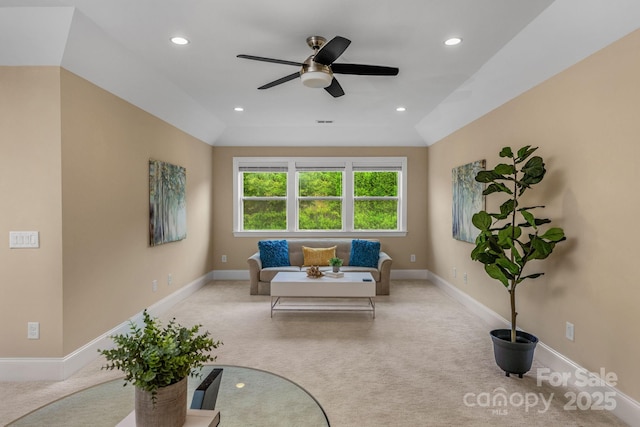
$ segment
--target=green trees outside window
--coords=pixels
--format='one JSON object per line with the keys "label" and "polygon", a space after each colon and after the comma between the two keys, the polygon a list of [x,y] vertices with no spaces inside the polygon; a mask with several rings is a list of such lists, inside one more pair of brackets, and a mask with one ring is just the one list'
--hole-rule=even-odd
{"label": "green trees outside window", "polygon": [[367,160],[345,160],[342,166],[322,165],[298,166],[297,161],[288,161],[288,165],[282,161],[265,162],[265,166],[260,166],[260,159],[252,159],[253,165],[238,167],[238,202],[237,207],[241,209],[237,218],[240,231],[371,231],[400,231],[402,227],[403,195],[403,168],[395,166],[387,167],[374,165],[366,166]]}
{"label": "green trees outside window", "polygon": [[343,227],[342,214],[342,202],[343,172],[329,171],[314,171],[310,172],[298,172],[298,230],[341,230]]}
{"label": "green trees outside window", "polygon": [[286,205],[287,187],[287,172],[245,172],[243,175],[243,225],[245,230],[286,230],[287,226],[287,209]]}
{"label": "green trees outside window", "polygon": [[354,172],[354,229],[359,230],[394,230],[398,228],[398,172],[392,171],[369,171],[365,172]]}

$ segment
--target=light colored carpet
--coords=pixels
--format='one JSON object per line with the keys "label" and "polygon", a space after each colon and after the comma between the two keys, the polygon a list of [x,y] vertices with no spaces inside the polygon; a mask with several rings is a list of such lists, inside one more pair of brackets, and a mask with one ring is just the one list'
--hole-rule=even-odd
{"label": "light colored carpet", "polygon": [[[249,296],[248,283],[243,281],[216,281],[209,284],[173,308],[162,317],[166,320],[174,317],[183,325],[200,323],[225,344],[216,351],[219,364],[247,366],[269,371],[290,379],[306,389],[320,402],[327,414],[332,427],[369,426],[624,426],[622,422],[607,411],[564,410],[566,389],[546,385],[538,386],[535,377],[537,365],[523,379],[505,376],[495,364],[487,327],[465,308],[427,281],[391,281],[391,295],[377,298],[376,320],[368,313],[302,312],[278,312],[270,319],[268,296]],[[99,369],[102,363],[99,359],[69,379],[61,382],[0,383],[0,424],[5,424],[42,405],[75,391],[120,375]],[[494,406],[482,398],[504,395],[512,402],[504,406]],[[551,402],[547,409],[540,398]]]}

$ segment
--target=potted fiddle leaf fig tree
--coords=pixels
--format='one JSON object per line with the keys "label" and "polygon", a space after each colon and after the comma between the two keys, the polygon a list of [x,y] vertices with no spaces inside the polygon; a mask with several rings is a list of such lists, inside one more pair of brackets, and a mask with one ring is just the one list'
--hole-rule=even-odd
{"label": "potted fiddle leaf fig tree", "polygon": [[111,336],[115,346],[110,349],[98,350],[109,362],[102,368],[107,370],[120,369],[125,375],[125,385],[132,383],[135,388],[135,410],[136,426],[164,426],[171,427],[184,425],[186,419],[187,397],[187,376],[198,376],[197,369],[205,364],[216,359],[210,352],[222,345],[222,341],[214,341],[208,331],[200,332],[201,325],[196,325],[189,328],[180,325],[173,319],[163,326],[159,319],[151,317],[145,308],[143,315],[143,328],[130,321],[130,330],[128,334],[120,334]]}
{"label": "potted fiddle leaf fig tree", "polygon": [[527,206],[521,205],[520,200],[524,193],[534,185],[542,181],[546,173],[545,164],[541,157],[532,155],[538,147],[524,146],[514,153],[510,147],[503,148],[499,153],[500,157],[508,159],[506,163],[500,163],[491,170],[479,171],[474,180],[487,185],[482,195],[498,194],[506,197],[499,208],[499,212],[490,213],[484,210],[473,215],[472,222],[480,231],[471,254],[471,258],[484,264],[484,268],[489,277],[499,281],[508,292],[511,310],[511,329],[498,329],[491,332],[496,362],[508,377],[511,372],[520,376],[530,370],[537,341],[537,337],[517,329],[516,290],[519,284],[526,280],[538,278],[544,274],[540,272],[530,272],[530,261],[546,259],[552,253],[557,243],[566,240],[563,228],[549,226],[551,219],[535,217],[534,213],[543,208],[543,205]]}

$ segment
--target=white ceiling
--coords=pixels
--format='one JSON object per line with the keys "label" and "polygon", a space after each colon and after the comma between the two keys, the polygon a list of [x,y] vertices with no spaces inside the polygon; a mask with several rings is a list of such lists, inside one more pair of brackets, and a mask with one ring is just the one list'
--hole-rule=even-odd
{"label": "white ceiling", "polygon": [[[278,146],[418,146],[431,144],[640,26],[640,0],[277,0],[0,0],[0,65],[58,65],[70,70],[211,145]],[[401,69],[397,77],[336,75],[347,95],[335,99],[321,89],[310,89],[295,80],[260,92],[256,87],[297,71],[293,66],[238,59],[238,53],[302,62],[311,52],[305,41],[312,34],[330,39],[338,34],[353,41],[337,62],[394,66]],[[192,43],[181,47],[168,42],[171,35],[185,35]],[[442,41],[451,36],[463,37],[462,45],[447,48]],[[406,113],[395,112],[396,106],[406,106]],[[333,124],[318,124],[316,120],[332,120]],[[236,106],[245,107],[242,113],[234,112]]]}

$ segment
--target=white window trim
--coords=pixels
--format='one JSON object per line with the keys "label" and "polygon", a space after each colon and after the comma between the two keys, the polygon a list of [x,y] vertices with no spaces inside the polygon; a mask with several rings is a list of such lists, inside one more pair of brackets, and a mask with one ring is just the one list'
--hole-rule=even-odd
{"label": "white window trim", "polygon": [[[407,235],[407,182],[408,174],[406,157],[273,157],[233,157],[233,233],[235,237],[357,237],[361,236],[380,237],[403,237]],[[398,190],[400,202],[399,206],[400,210],[398,230],[332,230],[294,231],[295,225],[289,222],[294,220],[297,207],[295,203],[296,185],[296,179],[288,179],[288,219],[287,230],[280,230],[250,231],[240,230],[240,220],[241,204],[239,183],[240,168],[249,166],[258,167],[280,166],[288,164],[288,171],[295,174],[296,166],[301,167],[314,165],[343,168],[345,175],[343,182],[344,195],[353,194],[352,170],[370,167],[374,170],[378,168],[390,167],[399,168],[401,172],[401,177]],[[345,220],[345,227],[352,228],[353,207],[349,196],[343,205],[343,212]]]}

